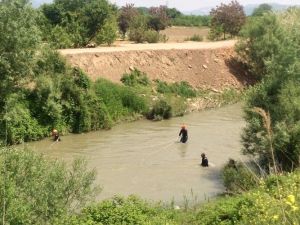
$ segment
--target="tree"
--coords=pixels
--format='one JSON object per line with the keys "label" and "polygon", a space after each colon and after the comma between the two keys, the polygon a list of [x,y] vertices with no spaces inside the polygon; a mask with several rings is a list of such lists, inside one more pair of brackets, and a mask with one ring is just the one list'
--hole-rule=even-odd
{"label": "tree", "polygon": [[105,43],[110,46],[116,39],[117,37],[117,32],[118,28],[117,27],[117,23],[115,18],[113,18],[108,20],[107,20],[102,28],[101,28],[96,36],[96,43],[99,44],[103,44]]}
{"label": "tree", "polygon": [[284,35],[283,31],[280,26],[278,18],[275,14],[267,14],[260,17],[256,17],[250,18],[243,28],[240,33],[240,39],[236,47],[236,49],[239,54],[240,59],[247,64],[250,70],[255,77],[260,79],[267,74],[267,63],[271,60],[273,56],[277,55]]}
{"label": "tree", "polygon": [[182,13],[175,8],[167,8],[166,11],[168,18],[173,19],[177,18],[183,15],[182,14]]}
{"label": "tree", "polygon": [[165,6],[161,6],[157,7],[151,7],[149,10],[150,17],[148,22],[148,26],[149,28],[157,31],[164,30],[169,24],[169,18],[167,14],[167,7]]}
{"label": "tree", "polygon": [[224,40],[225,38],[226,32],[232,36],[237,35],[244,24],[246,20],[246,16],[244,12],[243,8],[236,0],[232,0],[228,5],[222,3],[221,5],[211,10],[210,14],[211,16],[211,30],[218,29],[221,27],[223,28]]}
{"label": "tree", "polygon": [[[73,47],[77,47],[84,46],[88,43],[94,38],[95,38],[98,32],[109,18],[116,15],[116,10],[115,6],[111,4],[106,0],[91,0],[87,1],[83,0],[55,0],[54,3],[42,6],[42,12],[52,26],[51,29],[55,29],[58,30],[57,26],[59,26],[68,33],[64,36],[69,36]],[[48,33],[47,35],[44,35],[47,40]],[[46,31],[43,29],[44,33]]]}
{"label": "tree", "polygon": [[263,167],[269,170],[269,165],[285,171],[290,171],[300,166],[300,93],[299,89],[300,83],[300,59],[299,52],[300,34],[299,9],[292,9],[282,14],[274,14],[268,13],[249,21],[249,24],[245,28],[246,30],[242,32],[242,57],[246,56],[246,61],[253,72],[258,72],[262,71],[261,83],[255,86],[248,95],[246,113],[246,117],[247,125],[243,133],[242,139],[244,147],[244,153],[252,155],[258,156],[261,162]]}
{"label": "tree", "polygon": [[265,4],[261,4],[256,8],[255,8],[252,14],[252,16],[262,16],[264,13],[272,11],[272,6],[268,4],[264,3]]}
{"label": "tree", "polygon": [[24,0],[6,0],[0,2],[0,77],[0,112],[2,112],[5,100],[8,95],[15,92],[29,82],[30,82],[34,74],[32,69],[35,64],[36,51],[41,41],[39,29],[36,25],[36,13],[30,6],[28,1]]}
{"label": "tree", "polygon": [[133,20],[133,19],[139,15],[139,14],[138,10],[134,7],[134,4],[126,4],[126,5],[122,7],[119,13],[118,21],[118,25],[120,30],[122,33],[123,37],[125,37],[126,33],[128,30],[130,26],[130,24]]}

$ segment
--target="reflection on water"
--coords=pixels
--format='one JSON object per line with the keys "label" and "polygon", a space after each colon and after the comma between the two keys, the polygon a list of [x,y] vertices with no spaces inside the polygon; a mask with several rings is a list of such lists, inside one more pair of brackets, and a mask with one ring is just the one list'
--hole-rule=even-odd
{"label": "reflection on water", "polygon": [[[90,168],[95,168],[98,174],[96,182],[104,188],[98,199],[108,198],[116,194],[126,195],[136,194],[148,199],[168,201],[173,199],[177,202],[183,201],[183,195],[188,195],[191,191],[201,199],[206,196],[210,197],[223,190],[219,175],[220,168],[230,157],[239,159],[241,146],[239,139],[243,123],[241,105],[237,104],[219,109],[205,111],[200,113],[195,113],[179,118],[159,122],[141,121],[119,125],[108,131],[102,131],[62,137],[62,141],[53,143],[49,139],[28,144],[37,151],[42,152],[52,158],[65,159],[68,163],[75,157],[84,157],[88,160]],[[178,134],[182,123],[187,125],[189,136],[187,144],[178,143]],[[199,167],[202,152],[205,152],[212,166],[208,168]]]}

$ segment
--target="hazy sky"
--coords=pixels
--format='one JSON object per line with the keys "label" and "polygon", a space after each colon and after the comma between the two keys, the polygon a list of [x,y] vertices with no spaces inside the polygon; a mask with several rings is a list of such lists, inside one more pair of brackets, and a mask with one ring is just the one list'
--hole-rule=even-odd
{"label": "hazy sky", "polygon": [[[115,3],[120,6],[124,5],[127,3],[133,3],[137,6],[151,6],[166,5],[166,4],[170,7],[174,7],[180,10],[185,11],[197,10],[197,9],[209,7],[213,7],[220,4],[221,2],[226,3],[230,2],[232,0],[109,0],[114,3]],[[242,5],[251,4],[271,3],[286,4],[291,5],[300,4],[300,0],[238,0]],[[35,5],[38,4],[46,2],[51,2],[51,0],[32,0]]]}

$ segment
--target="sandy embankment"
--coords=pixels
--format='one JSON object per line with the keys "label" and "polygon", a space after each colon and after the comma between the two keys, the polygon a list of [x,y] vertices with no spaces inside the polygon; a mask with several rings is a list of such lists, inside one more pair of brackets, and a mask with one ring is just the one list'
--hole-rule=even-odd
{"label": "sandy embankment", "polygon": [[241,88],[250,81],[236,64],[232,60],[234,54],[234,47],[235,41],[222,41],[218,42],[201,42],[145,44],[126,44],[115,47],[103,47],[88,49],[70,49],[60,50],[61,54],[65,56],[68,62],[73,66],[77,66],[82,69],[94,80],[100,77],[108,79],[115,82],[120,82],[120,79],[124,73],[136,68],[146,73],[151,80],[158,79],[170,82],[186,81],[195,87],[220,90],[229,87]]}

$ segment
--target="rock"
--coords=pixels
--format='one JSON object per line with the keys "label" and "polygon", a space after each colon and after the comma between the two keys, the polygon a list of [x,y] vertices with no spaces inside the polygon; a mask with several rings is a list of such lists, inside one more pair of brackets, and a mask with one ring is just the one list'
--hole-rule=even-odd
{"label": "rock", "polygon": [[201,66],[205,69],[208,69],[208,66],[204,64]]}
{"label": "rock", "polygon": [[188,65],[189,68],[192,69],[192,65]]}
{"label": "rock", "polygon": [[211,88],[211,92],[212,91],[216,93],[222,93],[222,91],[220,91],[214,88]]}
{"label": "rock", "polygon": [[96,44],[94,43],[89,43],[85,46],[88,48],[95,48],[96,46]]}
{"label": "rock", "polygon": [[215,63],[219,63],[219,59],[215,58],[214,61]]}
{"label": "rock", "polygon": [[130,71],[134,71],[135,69],[135,67],[134,66],[130,66],[129,69]]}

